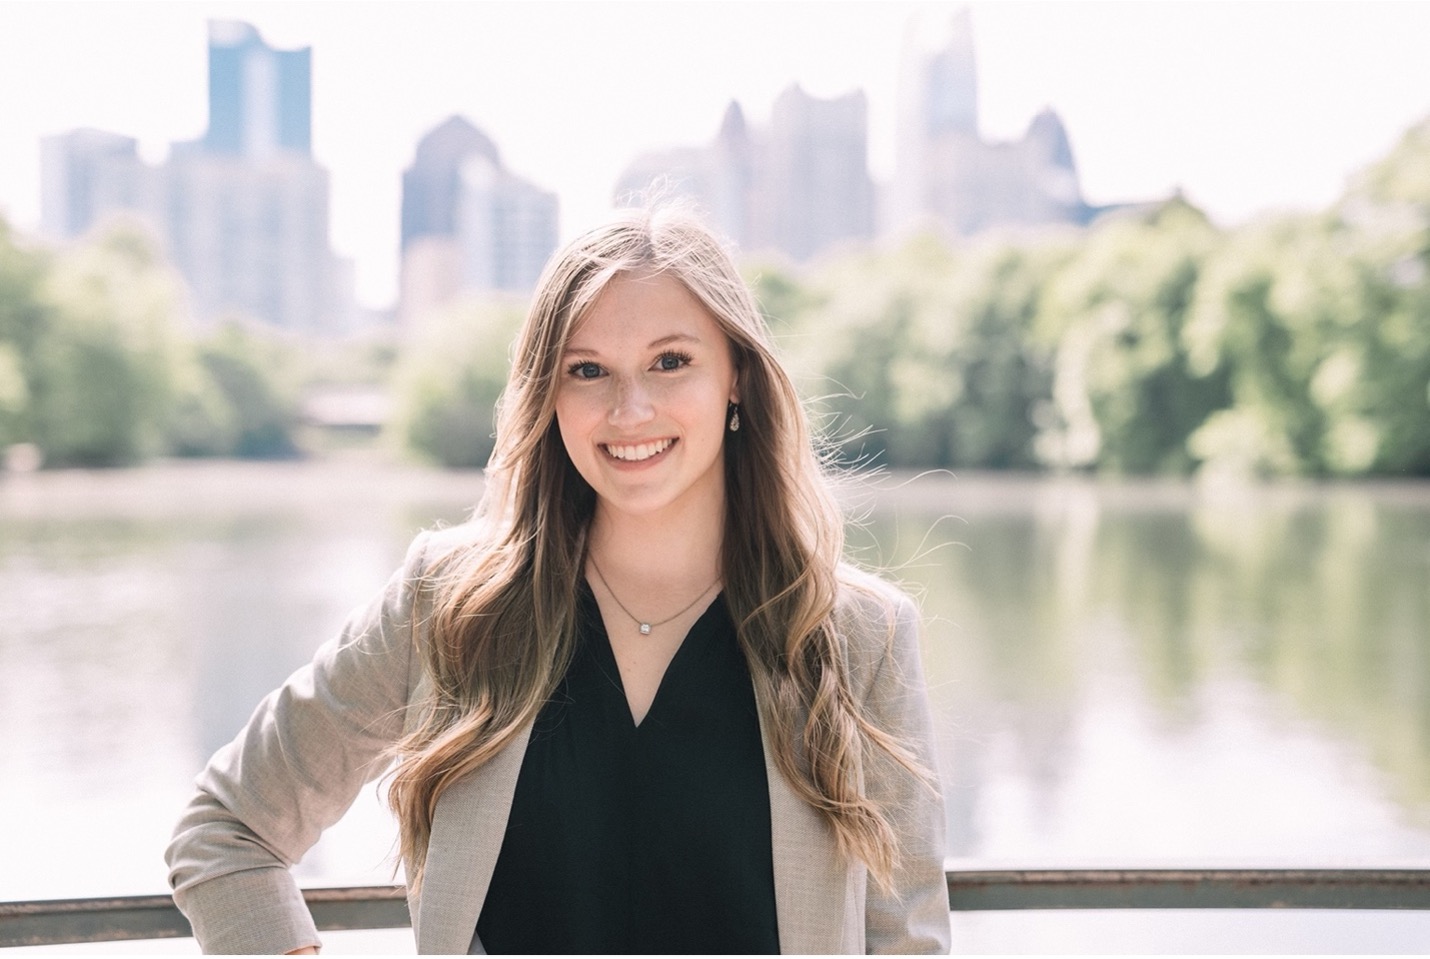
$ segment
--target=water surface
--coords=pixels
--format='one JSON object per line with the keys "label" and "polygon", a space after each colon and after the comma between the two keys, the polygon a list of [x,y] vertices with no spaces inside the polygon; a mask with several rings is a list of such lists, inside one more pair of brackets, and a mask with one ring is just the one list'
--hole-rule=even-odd
{"label": "water surface", "polygon": [[[1171,483],[940,476],[847,494],[863,521],[849,532],[853,554],[904,582],[926,610],[924,648],[949,804],[949,857],[981,865],[1427,865],[1430,851],[1430,486],[1285,484],[1232,490]],[[187,464],[113,473],[62,473],[0,478],[0,842],[0,901],[164,891],[163,847],[198,767],[240,727],[258,700],[336,631],[346,614],[381,587],[419,528],[462,519],[480,491],[480,476],[334,461],[283,465]],[[1430,942],[1430,923],[1417,914],[1036,914],[955,916],[962,951],[1040,950],[1261,951],[1416,950]],[[390,881],[393,828],[371,791],[296,869],[305,885]]]}

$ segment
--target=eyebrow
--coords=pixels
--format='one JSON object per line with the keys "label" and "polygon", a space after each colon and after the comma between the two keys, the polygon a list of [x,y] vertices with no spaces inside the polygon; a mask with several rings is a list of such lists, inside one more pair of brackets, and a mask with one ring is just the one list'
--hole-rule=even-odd
{"label": "eyebrow", "polygon": [[[646,350],[654,350],[677,343],[701,344],[700,338],[691,334],[681,333],[675,333],[656,339],[647,345]],[[563,356],[594,356],[599,355],[599,351],[577,347],[569,347],[564,351]]]}

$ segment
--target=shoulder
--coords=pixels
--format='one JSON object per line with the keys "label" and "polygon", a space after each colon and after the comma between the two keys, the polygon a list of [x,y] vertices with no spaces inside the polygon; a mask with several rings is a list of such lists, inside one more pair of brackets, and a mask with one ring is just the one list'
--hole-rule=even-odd
{"label": "shoulder", "polygon": [[837,591],[834,614],[834,625],[840,636],[851,672],[858,688],[867,689],[888,662],[916,654],[921,614],[914,599],[901,588],[876,575],[843,562],[837,570]]}
{"label": "shoulder", "polygon": [[461,524],[424,530],[416,536],[409,547],[403,569],[409,581],[427,584],[461,566],[486,547],[489,540],[489,526],[481,521],[473,520]]}
{"label": "shoulder", "polygon": [[482,547],[489,539],[490,524],[480,520],[471,520],[457,525],[437,527],[426,530],[419,535],[416,542],[420,542],[429,558],[439,559],[452,552],[469,550]]}
{"label": "shoulder", "polygon": [[835,619],[840,629],[858,633],[873,632],[887,632],[918,620],[918,608],[914,599],[901,588],[872,573],[847,563],[841,563],[836,572],[837,590],[835,606]]}
{"label": "shoulder", "polygon": [[409,544],[405,558],[384,589],[379,604],[370,614],[381,619],[370,624],[383,632],[395,624],[412,629],[419,645],[425,636],[431,613],[440,604],[445,585],[458,580],[488,540],[484,526],[475,522],[420,531]]}

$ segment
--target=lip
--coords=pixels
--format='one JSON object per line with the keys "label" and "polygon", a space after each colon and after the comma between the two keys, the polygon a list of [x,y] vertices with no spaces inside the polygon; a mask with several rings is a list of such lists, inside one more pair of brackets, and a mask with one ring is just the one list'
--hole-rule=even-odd
{"label": "lip", "polygon": [[[662,461],[679,442],[678,437],[663,437],[635,442],[614,442],[598,444],[605,462],[618,468],[627,469],[640,469]],[[617,455],[615,451],[620,451],[621,455]]]}

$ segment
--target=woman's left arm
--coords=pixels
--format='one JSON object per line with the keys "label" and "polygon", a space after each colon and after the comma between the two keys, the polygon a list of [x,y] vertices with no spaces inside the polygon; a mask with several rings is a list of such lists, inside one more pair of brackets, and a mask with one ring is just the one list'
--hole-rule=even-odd
{"label": "woman's left arm", "polygon": [[886,809],[900,841],[900,858],[891,890],[880,889],[872,879],[865,899],[866,950],[870,953],[948,953],[950,948],[950,919],[944,867],[946,817],[939,784],[934,731],[919,650],[920,614],[911,599],[901,593],[893,601],[894,628],[864,702],[871,721],[898,739],[934,779],[928,783],[885,755],[873,758],[864,773],[869,794]]}

